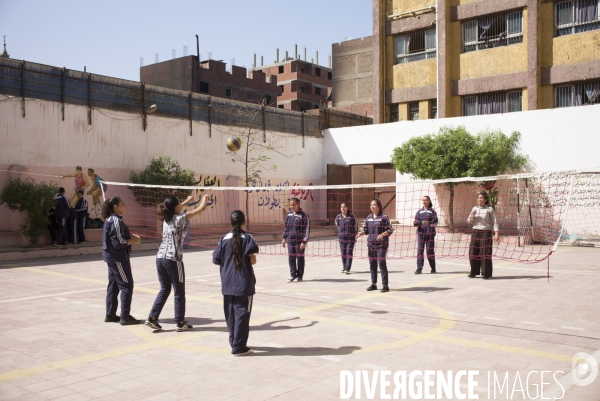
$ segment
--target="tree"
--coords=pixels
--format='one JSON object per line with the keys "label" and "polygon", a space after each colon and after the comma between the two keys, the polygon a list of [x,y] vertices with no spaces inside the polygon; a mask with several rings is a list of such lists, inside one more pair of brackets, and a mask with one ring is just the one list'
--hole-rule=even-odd
{"label": "tree", "polygon": [[55,196],[58,192],[58,186],[53,183],[47,184],[45,182],[37,183],[31,178],[28,178],[23,181],[19,179],[11,179],[4,186],[0,195],[0,205],[4,204],[12,211],[18,211],[25,214],[25,221],[20,227],[20,231],[28,240],[31,245],[35,245],[39,237],[46,233],[50,221],[46,214],[56,204],[55,200]]}
{"label": "tree", "polygon": [[[131,183],[138,184],[169,186],[195,186],[199,183],[195,180],[195,171],[182,168],[176,160],[172,160],[170,156],[159,156],[152,159],[145,169],[138,174],[131,170],[129,178]],[[132,186],[129,189],[133,192],[136,202],[143,207],[155,207],[163,201],[167,196],[172,195],[182,199],[192,194],[192,190],[187,190],[167,188],[161,188],[159,194],[155,188]]]}
{"label": "tree", "polygon": [[[531,168],[529,157],[518,152],[521,134],[516,131],[507,136],[499,130],[488,130],[473,136],[467,132],[463,125],[456,128],[446,126],[441,128],[438,134],[429,134],[424,136],[411,138],[400,147],[395,148],[392,155],[392,162],[396,170],[403,174],[411,174],[414,178],[435,180],[452,178],[493,176],[507,173],[522,171],[527,168]],[[454,188],[459,183],[445,183],[450,192],[449,213],[449,231],[454,232]],[[494,183],[490,188],[489,183],[484,183],[492,194],[497,194]],[[498,199],[494,199],[494,206]]]}
{"label": "tree", "polygon": [[[249,187],[252,182],[261,178],[262,170],[277,171],[277,166],[273,164],[267,167],[266,163],[272,159],[265,153],[272,152],[278,154],[286,158],[290,158],[294,156],[283,153],[280,148],[274,146],[266,143],[263,136],[264,132],[264,104],[259,107],[248,104],[248,106],[244,105],[237,105],[234,110],[240,122],[233,128],[233,132],[240,137],[242,144],[245,148],[243,152],[233,152],[229,151],[225,153],[232,156],[232,162],[236,163],[240,163],[244,166],[245,180],[244,179],[245,187]],[[245,191],[245,203],[246,225],[249,230],[250,227],[249,202],[249,192]]]}

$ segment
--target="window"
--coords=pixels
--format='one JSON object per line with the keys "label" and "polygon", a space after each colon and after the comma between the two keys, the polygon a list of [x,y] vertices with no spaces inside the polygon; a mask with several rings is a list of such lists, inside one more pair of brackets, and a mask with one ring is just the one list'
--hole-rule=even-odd
{"label": "window", "polygon": [[284,66],[282,65],[278,67],[278,73],[284,73]]}
{"label": "window", "polygon": [[306,73],[306,68],[305,67],[301,67],[300,70],[301,73]]}
{"label": "window", "polygon": [[306,112],[306,108],[304,107],[300,107],[300,111],[302,112]]}
{"label": "window", "polygon": [[403,35],[399,35],[395,37],[395,42],[396,64],[406,63],[425,59],[436,58],[436,29],[429,29],[427,30],[422,30]]}
{"label": "window", "polygon": [[390,122],[395,122],[399,121],[399,105],[397,104],[393,104],[391,105],[390,106]]}
{"label": "window", "polygon": [[306,88],[307,87],[303,86],[298,87],[300,88],[300,92],[302,93],[306,93]]}
{"label": "window", "polygon": [[284,105],[278,105],[278,108],[283,109],[284,107]]}
{"label": "window", "polygon": [[409,106],[409,120],[419,120],[419,103],[417,102],[413,103],[410,103]]}
{"label": "window", "polygon": [[230,98],[233,97],[233,93],[232,89],[228,88],[226,88],[225,92],[225,96]]}
{"label": "window", "polygon": [[265,100],[265,104],[267,105],[271,104],[271,99],[272,99],[271,95],[266,95]]}
{"label": "window", "polygon": [[247,100],[252,101],[253,99],[253,93],[251,92],[247,92],[246,94]]}
{"label": "window", "polygon": [[328,72],[328,80],[332,80],[332,72]]}
{"label": "window", "polygon": [[522,90],[516,90],[517,91],[487,93],[476,96],[466,96],[462,98],[463,116],[470,116],[522,111]]}
{"label": "window", "polygon": [[563,85],[555,87],[555,107],[566,107],[586,105],[596,104],[600,104],[600,81],[596,81],[594,82],[590,82],[568,85]]}
{"label": "window", "polygon": [[314,108],[315,109],[319,109],[319,105],[316,105],[315,103]]}
{"label": "window", "polygon": [[523,13],[522,10],[519,11],[483,18],[462,23],[462,29],[463,53],[519,43],[523,43]]}
{"label": "window", "polygon": [[437,118],[437,100],[431,100],[430,103],[430,118],[435,119]]}
{"label": "window", "polygon": [[315,76],[320,77],[321,75],[321,68],[315,68]]}
{"label": "window", "polygon": [[321,95],[321,88],[317,87],[315,87],[315,94],[317,95]]}
{"label": "window", "polygon": [[279,87],[281,91],[282,95],[284,92],[284,85],[279,85]]}
{"label": "window", "polygon": [[600,0],[569,0],[555,3],[555,36],[561,36],[588,31],[600,29],[600,17],[599,12],[600,4]]}
{"label": "window", "polygon": [[199,88],[199,92],[202,93],[209,93],[209,84],[205,82],[200,82]]}

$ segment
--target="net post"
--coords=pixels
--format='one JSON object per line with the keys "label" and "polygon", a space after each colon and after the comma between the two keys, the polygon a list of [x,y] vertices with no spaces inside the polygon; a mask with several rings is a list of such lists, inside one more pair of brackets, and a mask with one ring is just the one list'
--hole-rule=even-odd
{"label": "net post", "polygon": [[104,201],[106,201],[104,187],[104,181],[100,181],[100,186],[102,193],[102,197]]}

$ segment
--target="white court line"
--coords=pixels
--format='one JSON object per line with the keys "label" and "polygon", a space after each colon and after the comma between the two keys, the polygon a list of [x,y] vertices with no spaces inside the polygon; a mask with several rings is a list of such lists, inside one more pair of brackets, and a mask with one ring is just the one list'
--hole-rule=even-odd
{"label": "white court line", "polygon": [[283,348],[286,346],[276,343],[265,343],[264,346],[274,348]]}
{"label": "white court line", "polygon": [[582,331],[580,330],[585,330],[584,328],[580,328],[568,326],[561,326],[561,328],[571,330],[577,330]]}
{"label": "white court line", "polygon": [[54,299],[56,299],[57,300],[62,301],[66,301],[69,299],[65,298],[59,297]]}
{"label": "white court line", "polygon": [[321,298],[328,299],[334,299],[334,297],[328,296],[320,296]]}
{"label": "white court line", "polygon": [[345,299],[341,301],[343,302],[352,303],[359,302],[359,300],[353,299]]}
{"label": "white court line", "polygon": [[310,294],[305,293],[297,292],[294,294],[300,295],[307,296]]}
{"label": "white court line", "polygon": [[502,320],[501,318],[489,317],[485,316],[487,317],[483,317],[486,319],[493,320],[498,320],[496,321]]}
{"label": "white court line", "polygon": [[448,312],[453,315],[463,316],[467,316],[467,314],[454,312]]}
{"label": "white court line", "polygon": [[91,307],[98,308],[103,307],[102,305],[90,304],[88,305]]}
{"label": "white court line", "polygon": [[377,365],[365,363],[358,366],[371,370],[380,370],[378,371],[386,370],[390,370],[388,367]]}
{"label": "white court line", "polygon": [[255,290],[256,289],[262,290],[266,288],[263,287],[255,286]]}
{"label": "white court line", "polygon": [[84,304],[84,302],[80,301],[73,301],[70,303],[77,304]]}
{"label": "white court line", "polygon": [[299,315],[297,313],[293,312],[286,312],[282,313],[282,315],[292,317],[298,317]]}
{"label": "white court line", "polygon": [[335,356],[329,355],[322,355],[317,357],[319,358],[332,361],[337,362],[341,361],[341,358]]}
{"label": "white court line", "polygon": [[203,279],[197,279],[198,282],[206,282],[209,280]]}
{"label": "white court line", "polygon": [[412,310],[416,310],[419,308],[411,307],[407,307],[405,306],[400,308]]}
{"label": "white court line", "polygon": [[535,322],[523,321],[519,322],[523,324],[536,325],[541,325],[541,323]]}
{"label": "white court line", "polygon": [[388,305],[385,303],[373,303],[373,305],[384,306]]}

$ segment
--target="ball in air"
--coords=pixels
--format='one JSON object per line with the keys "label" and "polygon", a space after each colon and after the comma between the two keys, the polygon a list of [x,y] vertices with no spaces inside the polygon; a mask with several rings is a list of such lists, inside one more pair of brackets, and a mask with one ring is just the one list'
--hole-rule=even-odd
{"label": "ball in air", "polygon": [[242,145],[242,141],[239,138],[232,136],[227,139],[227,149],[232,152],[236,152],[240,149]]}

